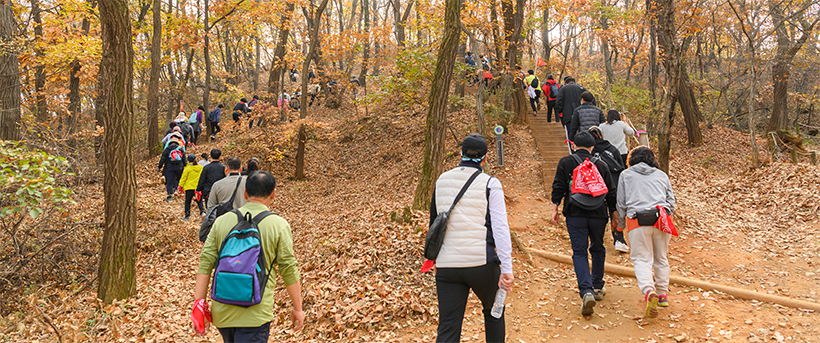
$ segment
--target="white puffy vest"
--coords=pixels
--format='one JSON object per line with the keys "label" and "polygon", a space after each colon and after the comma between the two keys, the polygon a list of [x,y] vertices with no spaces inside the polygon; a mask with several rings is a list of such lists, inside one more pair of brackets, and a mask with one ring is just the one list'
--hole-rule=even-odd
{"label": "white puffy vest", "polygon": [[[442,246],[436,261],[436,266],[442,268],[464,268],[481,266],[487,264],[487,235],[486,218],[488,209],[487,186],[490,176],[481,172],[473,182],[450,214]],[[437,181],[435,193],[436,209],[438,213],[447,211],[466,182],[477,169],[472,167],[458,167],[441,175]]]}

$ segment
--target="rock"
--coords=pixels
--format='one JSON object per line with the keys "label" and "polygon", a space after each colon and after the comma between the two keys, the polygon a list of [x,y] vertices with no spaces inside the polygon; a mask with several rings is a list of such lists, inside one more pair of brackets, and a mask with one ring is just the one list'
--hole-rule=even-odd
{"label": "rock", "polygon": [[744,323],[748,325],[754,324],[753,323],[753,321],[751,319],[747,319]]}
{"label": "rock", "polygon": [[688,340],[688,335],[685,333],[681,333],[683,334],[673,337],[674,340],[679,343],[684,342]]}
{"label": "rock", "polygon": [[763,340],[756,336],[751,336],[753,337],[749,337],[748,340],[751,343],[763,343]]}

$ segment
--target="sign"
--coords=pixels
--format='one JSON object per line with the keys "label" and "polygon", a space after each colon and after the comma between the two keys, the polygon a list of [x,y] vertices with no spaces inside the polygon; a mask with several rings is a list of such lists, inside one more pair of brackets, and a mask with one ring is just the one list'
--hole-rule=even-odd
{"label": "sign", "polygon": [[503,166],[504,161],[503,154],[503,135],[504,129],[502,126],[498,125],[496,126],[495,126],[493,131],[496,133],[496,142],[497,148],[498,164],[499,166]]}

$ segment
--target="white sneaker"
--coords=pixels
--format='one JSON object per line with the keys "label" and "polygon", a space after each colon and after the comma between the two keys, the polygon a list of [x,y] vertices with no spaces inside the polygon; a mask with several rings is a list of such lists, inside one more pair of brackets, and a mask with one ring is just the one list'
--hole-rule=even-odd
{"label": "white sneaker", "polygon": [[615,244],[615,249],[620,252],[627,253],[629,252],[629,246],[619,241],[616,241]]}

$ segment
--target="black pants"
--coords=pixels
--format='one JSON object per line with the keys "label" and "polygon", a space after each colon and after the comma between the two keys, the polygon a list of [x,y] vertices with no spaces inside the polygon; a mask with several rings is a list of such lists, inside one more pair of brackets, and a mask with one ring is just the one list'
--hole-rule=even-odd
{"label": "black pants", "polygon": [[219,126],[219,122],[212,122],[213,129],[212,136],[215,136],[219,132],[221,132],[221,127]]}
{"label": "black pants", "polygon": [[190,212],[191,202],[192,200],[196,201],[198,207],[200,212],[200,215],[205,212],[204,206],[202,202],[203,201],[197,201],[194,199],[195,197],[195,192],[197,192],[193,189],[191,190],[185,190],[184,214],[187,218],[188,217],[190,216]]}
{"label": "black pants", "polygon": [[222,328],[218,328],[224,343],[264,343],[268,341],[270,330],[270,321],[258,327],[242,327]]}
{"label": "black pants", "polygon": [[174,194],[177,190],[178,185],[184,169],[184,166],[181,165],[177,166],[173,166],[167,165],[165,171],[166,192],[170,196]]}
{"label": "black pants", "polygon": [[235,122],[235,123],[239,123],[241,116],[241,112],[233,112],[232,115],[232,117]]}
{"label": "black pants", "polygon": [[198,138],[202,132],[201,125],[200,123],[194,123],[192,124],[193,128],[193,131],[191,137],[191,143],[196,144],[197,144]]}
{"label": "black pants", "polygon": [[536,104],[539,104],[539,100],[541,91],[539,90],[535,90],[535,92],[536,96],[534,98],[530,98],[530,102],[533,112],[537,112],[537,109]]}
{"label": "black pants", "polygon": [[[603,242],[604,233],[608,219],[602,218],[566,217],[566,224],[572,247],[573,253],[572,259],[579,290],[579,294],[582,298],[585,293],[592,293],[594,289],[600,289],[604,287],[605,283],[603,280],[606,252]],[[590,270],[587,248],[592,257],[592,270]]]}
{"label": "black pants", "polygon": [[465,310],[470,289],[476,294],[482,303],[485,322],[485,336],[486,342],[504,342],[505,336],[505,317],[502,313],[501,318],[495,318],[490,315],[500,276],[500,267],[496,264],[488,264],[483,266],[467,268],[438,268],[436,274],[436,285],[439,302],[439,323],[436,342],[459,342]]}
{"label": "black pants", "polygon": [[554,111],[554,107],[555,107],[556,100],[548,100],[546,101],[547,107],[547,116],[548,122],[551,122],[551,120],[553,113],[554,112],[555,120],[556,123],[562,122],[560,120],[559,113],[556,111]]}

